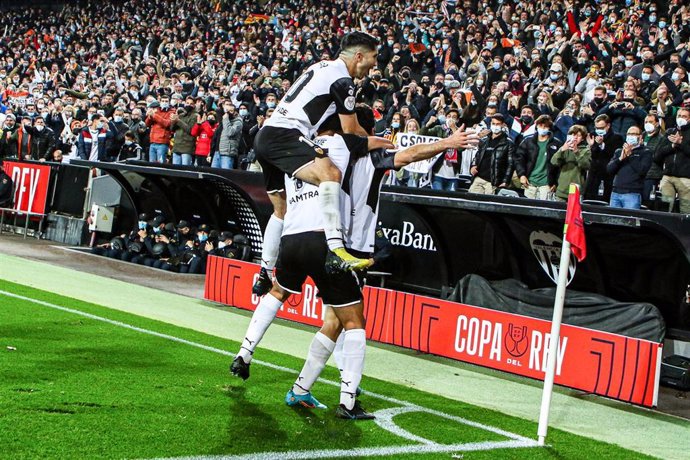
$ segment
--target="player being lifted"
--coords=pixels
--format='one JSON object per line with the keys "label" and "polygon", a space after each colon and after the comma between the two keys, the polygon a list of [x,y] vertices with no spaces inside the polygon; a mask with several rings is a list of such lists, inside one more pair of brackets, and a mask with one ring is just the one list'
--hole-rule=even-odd
{"label": "player being lifted", "polygon": [[[363,78],[376,63],[378,39],[368,34],[354,31],[343,38],[339,57],[331,61],[321,61],[309,67],[293,85],[280,102],[272,115],[255,137],[254,148],[258,160],[262,167],[267,190],[274,210],[264,233],[261,270],[259,277],[253,288],[253,293],[260,296],[269,291],[272,285],[269,272],[274,266],[277,258],[286,207],[284,188],[285,175],[318,186],[319,211],[323,217],[325,238],[329,249],[342,261],[342,265],[350,270],[360,270],[367,267],[369,261],[354,257],[345,250],[342,240],[339,209],[339,196],[341,173],[328,157],[327,152],[299,139],[311,140],[322,123],[334,113],[338,115],[344,132],[366,136],[366,132],[360,126],[354,113],[356,96],[353,78]],[[380,139],[378,147],[393,147],[390,142]]]}

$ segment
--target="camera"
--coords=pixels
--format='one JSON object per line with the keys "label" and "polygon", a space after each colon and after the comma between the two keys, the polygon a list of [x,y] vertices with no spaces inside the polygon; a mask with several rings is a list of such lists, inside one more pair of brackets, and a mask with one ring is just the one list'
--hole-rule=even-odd
{"label": "camera", "polygon": [[668,136],[675,135],[679,132],[677,128],[669,128],[666,132],[666,133]]}

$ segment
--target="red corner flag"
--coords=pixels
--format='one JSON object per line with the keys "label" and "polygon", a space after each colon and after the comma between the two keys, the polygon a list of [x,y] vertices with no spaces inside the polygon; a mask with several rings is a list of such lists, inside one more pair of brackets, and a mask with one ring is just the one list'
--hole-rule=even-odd
{"label": "red corner flag", "polygon": [[572,252],[576,257],[581,262],[586,256],[586,245],[580,198],[580,193],[579,186],[575,184],[570,184],[564,230],[566,240],[570,243]]}

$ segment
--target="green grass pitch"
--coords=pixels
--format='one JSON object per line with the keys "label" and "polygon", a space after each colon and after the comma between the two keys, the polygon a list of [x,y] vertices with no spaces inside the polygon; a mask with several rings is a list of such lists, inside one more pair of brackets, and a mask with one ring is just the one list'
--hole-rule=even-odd
{"label": "green grass pitch", "polygon": [[[247,383],[231,376],[227,369],[238,343],[0,280],[0,457],[5,458],[151,458],[193,456],[245,456],[249,458],[307,458],[341,456],[370,459],[388,452],[387,458],[517,458],[536,459],[647,458],[641,454],[551,428],[547,448],[516,446],[536,437],[536,423],[366,377],[361,382],[366,392],[360,399],[365,408],[378,414],[380,423],[343,421],[333,417],[339,389],[327,382],[318,382],[312,391],[329,408],[325,410],[292,409],[282,401],[303,361],[299,358],[259,349]],[[337,370],[327,366],[323,379],[337,382]]]}

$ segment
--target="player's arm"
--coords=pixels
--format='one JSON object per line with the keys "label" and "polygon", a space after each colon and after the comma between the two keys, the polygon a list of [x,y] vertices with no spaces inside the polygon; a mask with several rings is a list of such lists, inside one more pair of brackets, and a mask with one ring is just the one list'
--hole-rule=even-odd
{"label": "player's arm", "polygon": [[344,77],[333,82],[330,88],[330,95],[335,104],[336,110],[338,114],[342,129],[345,134],[354,134],[364,136],[370,135],[358,123],[355,111],[356,100],[355,96],[356,90],[353,80],[348,77]]}
{"label": "player's arm", "polygon": [[388,139],[382,137],[374,136],[368,136],[368,143],[367,150],[370,151],[378,149],[394,149],[395,145]]}
{"label": "player's arm", "polygon": [[339,114],[340,121],[343,132],[347,134],[354,134],[363,136],[367,136],[368,134],[359,124],[355,113],[351,114]]}
{"label": "player's arm", "polygon": [[414,162],[431,158],[437,154],[449,149],[463,149],[475,147],[479,141],[478,135],[472,132],[466,132],[462,126],[450,136],[435,143],[423,144],[418,144],[398,152],[394,155],[394,163],[396,170]]}

